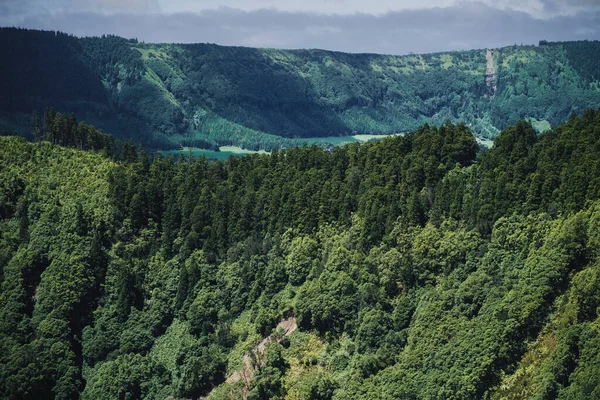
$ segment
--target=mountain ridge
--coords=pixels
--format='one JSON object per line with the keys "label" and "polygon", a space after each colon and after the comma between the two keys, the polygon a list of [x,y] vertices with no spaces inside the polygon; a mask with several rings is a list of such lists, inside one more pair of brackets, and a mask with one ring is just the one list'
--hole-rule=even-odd
{"label": "mountain ridge", "polygon": [[535,126],[556,126],[572,113],[600,106],[600,74],[593,61],[600,52],[600,42],[540,42],[541,46],[509,46],[492,50],[496,66],[495,90],[490,90],[486,77],[487,49],[422,54],[392,55],[340,52],[316,49],[287,50],[206,44],[149,44],[113,36],[79,38],[58,32],[0,28],[0,52],[7,55],[0,64],[0,73],[13,79],[2,79],[0,86],[0,131],[28,134],[28,115],[35,109],[55,107],[62,112],[70,112],[119,138],[133,138],[155,148],[208,147],[235,145],[254,150],[287,147],[301,144],[304,138],[369,134],[386,134],[411,131],[424,123],[440,125],[446,121],[465,121],[479,138],[493,138],[503,129],[521,119],[531,119]]}

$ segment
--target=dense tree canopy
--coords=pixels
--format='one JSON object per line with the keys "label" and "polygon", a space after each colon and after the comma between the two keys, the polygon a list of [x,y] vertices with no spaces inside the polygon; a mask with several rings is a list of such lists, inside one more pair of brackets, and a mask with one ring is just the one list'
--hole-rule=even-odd
{"label": "dense tree canopy", "polygon": [[[218,161],[160,156],[128,145],[115,154],[91,145],[76,145],[82,131],[95,129],[59,113],[61,134],[33,144],[12,136],[0,138],[0,396],[4,398],[195,398],[211,393],[211,398],[301,398],[305,399],[502,398],[524,394],[531,398],[596,399],[600,373],[600,276],[597,257],[600,240],[600,111],[589,110],[538,136],[530,123],[522,120],[502,132],[491,149],[477,157],[477,143],[464,124],[423,125],[411,134],[326,150],[309,146]],[[294,316],[299,329],[287,337],[275,328],[280,320]],[[250,351],[267,335],[271,339],[262,352]],[[224,382],[236,370],[242,378]]]}

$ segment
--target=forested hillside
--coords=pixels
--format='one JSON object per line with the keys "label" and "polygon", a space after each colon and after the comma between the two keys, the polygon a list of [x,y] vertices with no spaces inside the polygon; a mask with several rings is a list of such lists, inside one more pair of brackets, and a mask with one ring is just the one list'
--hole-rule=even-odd
{"label": "forested hillside", "polygon": [[297,138],[339,136],[357,134],[386,134],[413,131],[422,124],[440,125],[447,120],[464,122],[480,138],[493,138],[503,129],[521,119],[530,119],[537,131],[555,127],[572,113],[600,106],[600,42],[543,43],[539,46],[515,46],[498,49],[401,56],[344,53],[316,50],[285,50],[226,47],[208,44],[148,44],[112,36],[97,38],[78,38],[61,33],[1,28],[0,38],[0,132],[30,133],[29,117],[33,111],[53,107],[62,112],[74,112],[79,119],[93,124],[120,139],[132,138],[159,149],[178,148],[182,145],[208,148],[218,145],[236,145],[250,149],[273,149],[302,144]]}
{"label": "forested hillside", "polygon": [[[153,156],[129,147],[128,158],[108,158],[105,153],[7,137],[0,138],[0,397],[14,399],[196,398],[210,394],[210,399],[413,399],[478,399],[483,398],[598,399],[600,391],[600,111],[588,110],[540,136],[526,120],[504,129],[490,150],[477,157],[475,140],[466,125],[447,123],[438,128],[425,125],[404,136],[326,150],[316,147],[302,147],[216,162],[200,159]],[[299,328],[288,336],[276,331],[262,354],[250,351],[282,320],[294,316]],[[253,379],[225,379],[242,370],[245,353],[253,370]]]}

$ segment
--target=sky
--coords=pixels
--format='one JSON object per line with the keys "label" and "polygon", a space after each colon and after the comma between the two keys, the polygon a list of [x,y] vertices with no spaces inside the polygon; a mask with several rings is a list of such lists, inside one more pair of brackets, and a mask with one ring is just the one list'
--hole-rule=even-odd
{"label": "sky", "polygon": [[57,30],[81,36],[96,36],[104,34],[114,34],[147,42],[211,43],[257,47],[292,48],[317,48],[358,53],[375,53],[400,54],[501,47],[516,44],[537,44],[539,40],[561,41],[566,40],[600,39],[600,0],[325,0],[0,0],[0,26],[15,26],[36,29]]}

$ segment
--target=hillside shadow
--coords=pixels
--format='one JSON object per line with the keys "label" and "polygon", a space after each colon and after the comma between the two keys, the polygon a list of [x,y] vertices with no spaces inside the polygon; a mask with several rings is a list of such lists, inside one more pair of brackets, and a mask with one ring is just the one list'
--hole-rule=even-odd
{"label": "hillside shadow", "polygon": [[186,64],[184,68],[198,105],[208,109],[224,118],[253,129],[278,136],[295,137],[346,135],[351,132],[333,108],[319,101],[319,95],[309,80],[294,72],[287,64],[272,61],[259,49],[240,47],[227,47],[203,44],[181,45],[185,52]]}

